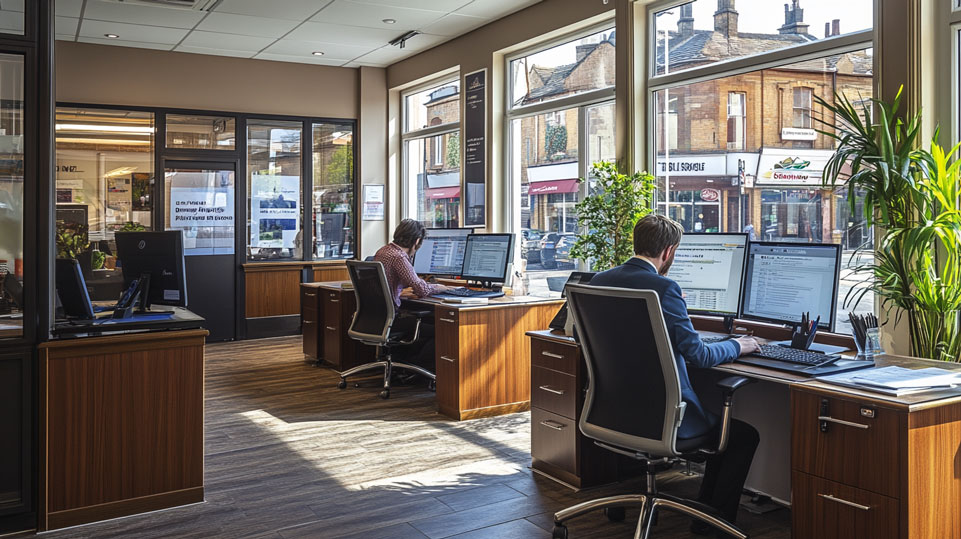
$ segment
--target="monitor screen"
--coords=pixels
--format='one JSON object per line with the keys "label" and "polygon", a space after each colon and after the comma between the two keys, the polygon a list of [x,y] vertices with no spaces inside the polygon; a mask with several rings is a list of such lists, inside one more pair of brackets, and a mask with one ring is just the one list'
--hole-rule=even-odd
{"label": "monitor screen", "polygon": [[463,268],[467,239],[472,230],[467,228],[439,229],[428,229],[422,245],[416,252],[413,264],[416,273],[424,275],[447,275],[460,276]]}
{"label": "monitor screen", "polygon": [[737,316],[739,309],[739,304],[747,243],[747,234],[708,234],[684,233],[668,275],[682,288],[689,312],[698,314],[725,315]]}
{"label": "monitor screen", "polygon": [[742,318],[786,324],[800,323],[801,313],[808,312],[812,320],[820,317],[819,328],[833,331],[835,323],[835,306],[837,298],[840,257],[839,245],[832,244],[807,244],[797,243],[751,242],[749,246],[741,314]]}
{"label": "monitor screen", "polygon": [[472,234],[468,237],[462,273],[463,278],[481,281],[504,282],[507,275],[507,268],[510,261],[513,239],[513,234]]}
{"label": "monitor screen", "polygon": [[187,296],[183,242],[181,230],[166,231],[135,232],[117,232],[115,236],[116,240],[118,256],[123,273],[125,288],[129,286],[132,280],[137,279],[143,274],[150,274],[148,297],[148,305],[152,303],[187,307]]}
{"label": "monitor screen", "polygon": [[68,318],[93,319],[95,315],[78,260],[58,258],[55,262],[55,271],[56,291],[62,305],[64,313]]}

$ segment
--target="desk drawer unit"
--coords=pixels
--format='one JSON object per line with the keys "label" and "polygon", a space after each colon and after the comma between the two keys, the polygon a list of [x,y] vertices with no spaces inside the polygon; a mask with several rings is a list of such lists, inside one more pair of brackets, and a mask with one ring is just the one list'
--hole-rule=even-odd
{"label": "desk drawer unit", "polygon": [[301,315],[303,342],[303,351],[305,356],[316,359],[320,357],[322,352],[321,337],[323,333],[319,329],[322,305],[320,298],[321,291],[315,287],[301,287]]}
{"label": "desk drawer unit", "polygon": [[460,365],[459,356],[460,350],[459,321],[459,314],[457,310],[438,306],[435,311],[435,370],[437,378],[436,391],[436,398],[439,410],[447,416],[458,417],[461,404],[460,399]]}
{"label": "desk drawer unit", "polygon": [[583,400],[578,398],[576,380],[574,376],[536,366],[532,370],[531,406],[564,416],[573,420],[579,416],[579,406]]}
{"label": "desk drawer unit", "polygon": [[898,500],[861,489],[855,488],[800,472],[794,471],[792,475],[793,511],[806,516],[802,519],[794,518],[793,533],[796,538],[841,539],[869,538],[874,539],[894,539],[898,538],[899,506]]}
{"label": "desk drawer unit", "polygon": [[531,365],[553,370],[573,376],[578,376],[580,368],[580,358],[578,346],[564,344],[533,338],[531,352]]}
{"label": "desk drawer unit", "polygon": [[[531,408],[531,429],[532,433],[531,448],[532,456],[538,460],[558,468],[573,477],[578,475],[577,450],[577,439],[580,434],[575,420],[537,408]],[[571,477],[559,477],[563,480],[567,481]]]}

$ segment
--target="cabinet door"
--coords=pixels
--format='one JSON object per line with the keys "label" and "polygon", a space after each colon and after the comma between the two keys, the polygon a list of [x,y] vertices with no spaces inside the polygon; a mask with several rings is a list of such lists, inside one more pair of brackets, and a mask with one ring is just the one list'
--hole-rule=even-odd
{"label": "cabinet door", "polygon": [[437,307],[435,313],[435,364],[437,380],[436,387],[436,398],[440,412],[458,418],[461,410],[460,395],[459,320],[459,310],[446,307]]}
{"label": "cabinet door", "polygon": [[840,539],[863,538],[880,539],[897,538],[899,534],[899,507],[898,500],[796,471],[792,475],[792,536],[797,539]]}
{"label": "cabinet door", "polygon": [[0,430],[0,533],[24,529],[25,516],[33,510],[31,486],[32,482],[33,429],[32,408],[32,348],[0,353]]}
{"label": "cabinet door", "polygon": [[347,328],[341,326],[341,293],[327,290],[320,292],[323,296],[323,327],[318,329],[323,335],[323,359],[339,370],[344,370],[342,362],[342,333],[346,334]]}

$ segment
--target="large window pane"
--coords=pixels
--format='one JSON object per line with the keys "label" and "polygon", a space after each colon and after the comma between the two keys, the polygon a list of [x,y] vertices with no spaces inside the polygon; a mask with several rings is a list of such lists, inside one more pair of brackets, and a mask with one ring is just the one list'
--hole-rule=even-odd
{"label": "large window pane", "polygon": [[[821,171],[835,149],[834,140],[817,132],[817,119],[823,110],[812,99],[816,96],[831,102],[836,91],[858,103],[873,96],[872,53],[869,49],[676,87],[654,93],[655,121],[652,125],[656,151],[657,211],[679,221],[688,232],[748,232],[755,240],[825,243],[840,243],[844,252],[838,311],[838,329],[846,332],[843,298],[854,283],[848,282],[853,266],[868,261],[873,245],[873,232],[865,225],[860,207],[851,213],[844,190],[823,189]],[[867,294],[856,310],[869,312],[873,311],[873,295]],[[866,249],[859,263],[851,257],[858,247]],[[663,122],[665,111],[677,121]]]}
{"label": "large window pane", "polygon": [[[22,290],[24,247],[24,167],[24,122],[23,57],[11,55],[0,55],[0,286],[0,301],[0,315],[18,314],[23,312],[23,295],[14,291]],[[0,318],[0,338],[22,336],[24,326],[16,319]]]}
{"label": "large window pane", "polygon": [[459,212],[461,200],[460,159],[460,140],[459,131],[430,137],[408,140],[405,144],[407,166],[406,173],[411,191],[411,202],[410,215],[429,227],[442,228],[455,228],[459,226]]}
{"label": "large window pane", "polygon": [[298,260],[303,258],[302,207],[301,179],[302,175],[302,122],[250,120],[247,128],[249,205],[248,210],[248,258],[252,260]]}
{"label": "large window pane", "polygon": [[313,256],[318,259],[351,258],[355,253],[356,237],[354,226],[354,161],[353,130],[351,124],[341,123],[322,123],[313,125],[313,185],[312,192]]}
{"label": "large window pane", "polygon": [[701,66],[766,52],[793,47],[810,42],[869,29],[873,26],[873,0],[850,0],[843,2],[824,0],[806,0],[802,8],[799,0],[791,0],[790,4],[765,0],[738,0],[736,4],[734,0],[697,0],[654,13],[655,32],[652,37],[656,56],[653,71],[656,75],[679,72]]}
{"label": "large window pane", "polygon": [[454,80],[404,97],[404,133],[435,126],[460,122],[460,84],[459,80]]}
{"label": "large window pane", "polygon": [[234,150],[235,146],[236,120],[231,117],[202,116],[166,114],[166,148],[173,149]]}
{"label": "large window pane", "polygon": [[615,34],[612,28],[510,61],[511,76],[510,102],[511,108],[548,101],[581,93],[614,86]]}
{"label": "large window pane", "polygon": [[[19,35],[24,35],[24,14],[25,0],[6,0],[0,4],[0,33]],[[59,28],[59,18],[58,20],[58,30]]]}

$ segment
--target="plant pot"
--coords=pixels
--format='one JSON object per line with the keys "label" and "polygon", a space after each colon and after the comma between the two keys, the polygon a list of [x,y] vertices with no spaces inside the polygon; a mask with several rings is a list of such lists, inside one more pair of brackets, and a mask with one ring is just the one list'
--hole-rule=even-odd
{"label": "plant pot", "polygon": [[961,332],[958,325],[961,311],[948,311],[948,312],[913,309],[908,312],[911,335],[911,351],[913,356],[946,361],[958,362],[961,349]]}

